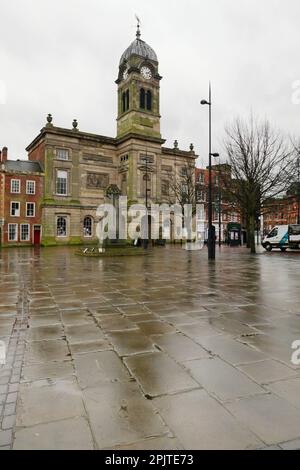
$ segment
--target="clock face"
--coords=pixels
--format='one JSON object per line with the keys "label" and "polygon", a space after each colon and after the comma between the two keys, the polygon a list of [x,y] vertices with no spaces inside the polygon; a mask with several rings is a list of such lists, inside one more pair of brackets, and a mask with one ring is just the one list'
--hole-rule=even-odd
{"label": "clock face", "polygon": [[128,77],[128,69],[126,68],[123,73],[123,78],[125,81]]}
{"label": "clock face", "polygon": [[146,79],[150,79],[152,78],[152,74],[150,68],[145,66],[144,65],[141,69],[141,73],[144,78]]}

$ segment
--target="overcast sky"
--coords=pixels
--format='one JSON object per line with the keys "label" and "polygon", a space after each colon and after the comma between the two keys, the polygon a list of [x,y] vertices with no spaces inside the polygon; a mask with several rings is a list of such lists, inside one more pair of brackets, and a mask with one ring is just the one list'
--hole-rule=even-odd
{"label": "overcast sky", "polygon": [[136,24],[134,13],[142,19],[141,36],[157,53],[163,78],[161,85],[161,129],[167,145],[172,147],[174,139],[178,139],[180,148],[185,149],[193,142],[201,164],[207,163],[207,108],[200,106],[200,99],[207,98],[208,80],[212,80],[213,94],[213,117],[214,151],[221,151],[224,125],[236,115],[247,116],[251,111],[262,117],[268,117],[274,125],[286,133],[300,134],[300,105],[292,102],[293,84],[300,80],[300,0],[42,0],[0,0],[0,102],[4,83],[6,87],[6,104],[0,104],[0,146],[8,145],[10,158],[26,158],[25,148],[43,127],[48,113],[53,113],[54,125],[71,128],[73,118],[78,118],[80,130],[111,136],[116,134],[117,87],[114,82],[117,77],[120,56],[135,37]]}

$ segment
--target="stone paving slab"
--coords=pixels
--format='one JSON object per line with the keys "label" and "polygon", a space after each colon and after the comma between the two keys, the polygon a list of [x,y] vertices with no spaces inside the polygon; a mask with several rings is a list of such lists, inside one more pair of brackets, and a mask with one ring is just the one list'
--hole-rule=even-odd
{"label": "stone paving slab", "polygon": [[171,394],[197,388],[200,386],[187,373],[187,372],[166,355],[160,352],[145,355],[133,356],[125,358],[124,361],[131,373],[136,379],[141,386],[145,395],[153,397],[165,394]]}
{"label": "stone paving slab", "polygon": [[159,416],[155,413],[151,403],[142,396],[137,385],[129,382],[121,383],[103,383],[101,387],[85,389],[83,393],[85,405],[88,413],[91,426],[99,449],[109,448],[118,445],[133,443],[148,437],[162,436],[169,431],[163,424]]}
{"label": "stone paving slab", "polygon": [[232,400],[237,398],[250,396],[257,394],[266,393],[266,391],[248,378],[246,375],[239,371],[237,369],[218,358],[210,358],[208,359],[196,360],[184,363],[186,367],[197,382],[203,386],[210,394],[212,394],[222,401]]}
{"label": "stone paving slab", "polygon": [[241,424],[216,401],[208,395],[206,391],[202,390],[195,390],[187,393],[159,398],[154,400],[154,404],[159,410],[161,415],[186,449],[195,450],[203,450],[254,449],[262,446],[262,442],[250,431],[246,427]]}
{"label": "stone paving slab", "polygon": [[108,336],[109,341],[117,352],[120,357],[140,354],[144,353],[153,352],[156,350],[154,346],[152,341],[146,336],[142,334],[140,330],[133,330],[129,331],[119,331],[111,332]]}
{"label": "stone paving slab", "polygon": [[[277,395],[283,398],[288,402],[295,406],[296,408],[300,409],[300,378],[293,378],[284,380],[270,384],[268,385],[268,389]],[[300,437],[300,432],[299,435]]]}
{"label": "stone paving slab", "polygon": [[226,361],[234,365],[246,364],[249,363],[267,359],[269,357],[264,354],[250,347],[235,340],[235,339],[219,335],[221,336],[216,337],[204,338],[199,341],[202,347],[211,352],[219,356]]}
{"label": "stone paving slab", "polygon": [[256,382],[260,384],[268,384],[268,383],[297,376],[300,375],[300,373],[290,368],[286,365],[281,363],[274,360],[268,360],[250,364],[248,364],[239,366],[240,371],[241,370]]}
{"label": "stone paving slab", "polygon": [[195,359],[199,359],[208,358],[209,354],[198,344],[189,338],[182,334],[178,333],[177,334],[167,335],[153,336],[152,338],[156,345],[165,352],[176,361],[179,362],[187,361]]}
{"label": "stone paving slab", "polygon": [[283,399],[272,394],[268,394],[249,398],[245,398],[235,402],[226,404],[226,408],[245,426],[246,426],[262,440],[267,444],[271,445],[298,438],[300,435],[300,411],[291,405]]}
{"label": "stone paving slab", "polygon": [[26,427],[58,420],[81,416],[85,415],[82,399],[81,391],[75,382],[70,380],[63,380],[50,385],[43,382],[25,383],[20,385],[17,421],[17,427]]}
{"label": "stone paving slab", "polygon": [[38,380],[43,379],[54,379],[63,378],[74,375],[74,369],[71,360],[67,362],[51,362],[31,365],[23,367],[22,374],[22,381],[29,382]]}
{"label": "stone paving slab", "polygon": [[35,363],[55,361],[63,361],[69,358],[69,352],[66,341],[62,340],[52,340],[50,341],[40,341],[28,343],[26,346],[25,358],[24,360],[25,364],[30,364]]}
{"label": "stone paving slab", "polygon": [[90,353],[74,357],[75,367],[79,382],[79,383],[82,388],[93,387],[100,385],[107,381],[111,382],[116,381],[126,381],[130,378],[127,370],[114,351],[101,351],[103,352]]}
{"label": "stone paving slab", "polygon": [[94,449],[93,439],[91,433],[87,420],[81,417],[58,421],[45,424],[41,424],[17,430],[15,435],[14,450],[90,450]]}

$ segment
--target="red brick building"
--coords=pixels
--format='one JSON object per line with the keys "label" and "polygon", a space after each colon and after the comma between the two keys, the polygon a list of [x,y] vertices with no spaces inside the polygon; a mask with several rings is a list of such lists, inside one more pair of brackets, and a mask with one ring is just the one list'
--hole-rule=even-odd
{"label": "red brick building", "polygon": [[299,204],[297,196],[291,194],[280,198],[273,199],[266,204],[265,205],[262,212],[263,214],[263,225],[264,233],[270,232],[273,227],[277,225],[281,225],[298,224],[298,206]]}
{"label": "red brick building", "polygon": [[[212,168],[212,188],[213,224],[216,229],[216,237],[219,241],[219,234],[221,234],[221,240],[223,243],[226,239],[227,224],[231,222],[235,222],[240,223],[240,216],[239,211],[234,209],[225,199],[224,194],[225,193],[222,182],[224,175],[224,171],[228,172],[230,178],[230,167],[227,165],[214,165]],[[208,168],[196,168],[195,180],[196,184],[196,193],[197,203],[204,205],[205,213],[205,221],[208,225],[208,196],[209,174]],[[221,214],[219,218],[219,210]],[[221,224],[219,223],[221,218]]]}
{"label": "red brick building", "polygon": [[5,246],[27,245],[40,244],[42,227],[41,225],[42,215],[41,203],[43,196],[43,180],[44,176],[41,164],[37,162],[18,160],[8,160],[8,152],[5,146],[0,154],[0,245]]}

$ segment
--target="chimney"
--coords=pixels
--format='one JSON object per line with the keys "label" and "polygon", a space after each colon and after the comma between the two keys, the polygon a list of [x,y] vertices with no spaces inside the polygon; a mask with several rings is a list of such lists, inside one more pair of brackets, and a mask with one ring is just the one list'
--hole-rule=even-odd
{"label": "chimney", "polygon": [[2,152],[1,158],[1,162],[4,163],[7,161],[8,153],[8,149],[7,147],[3,147]]}

